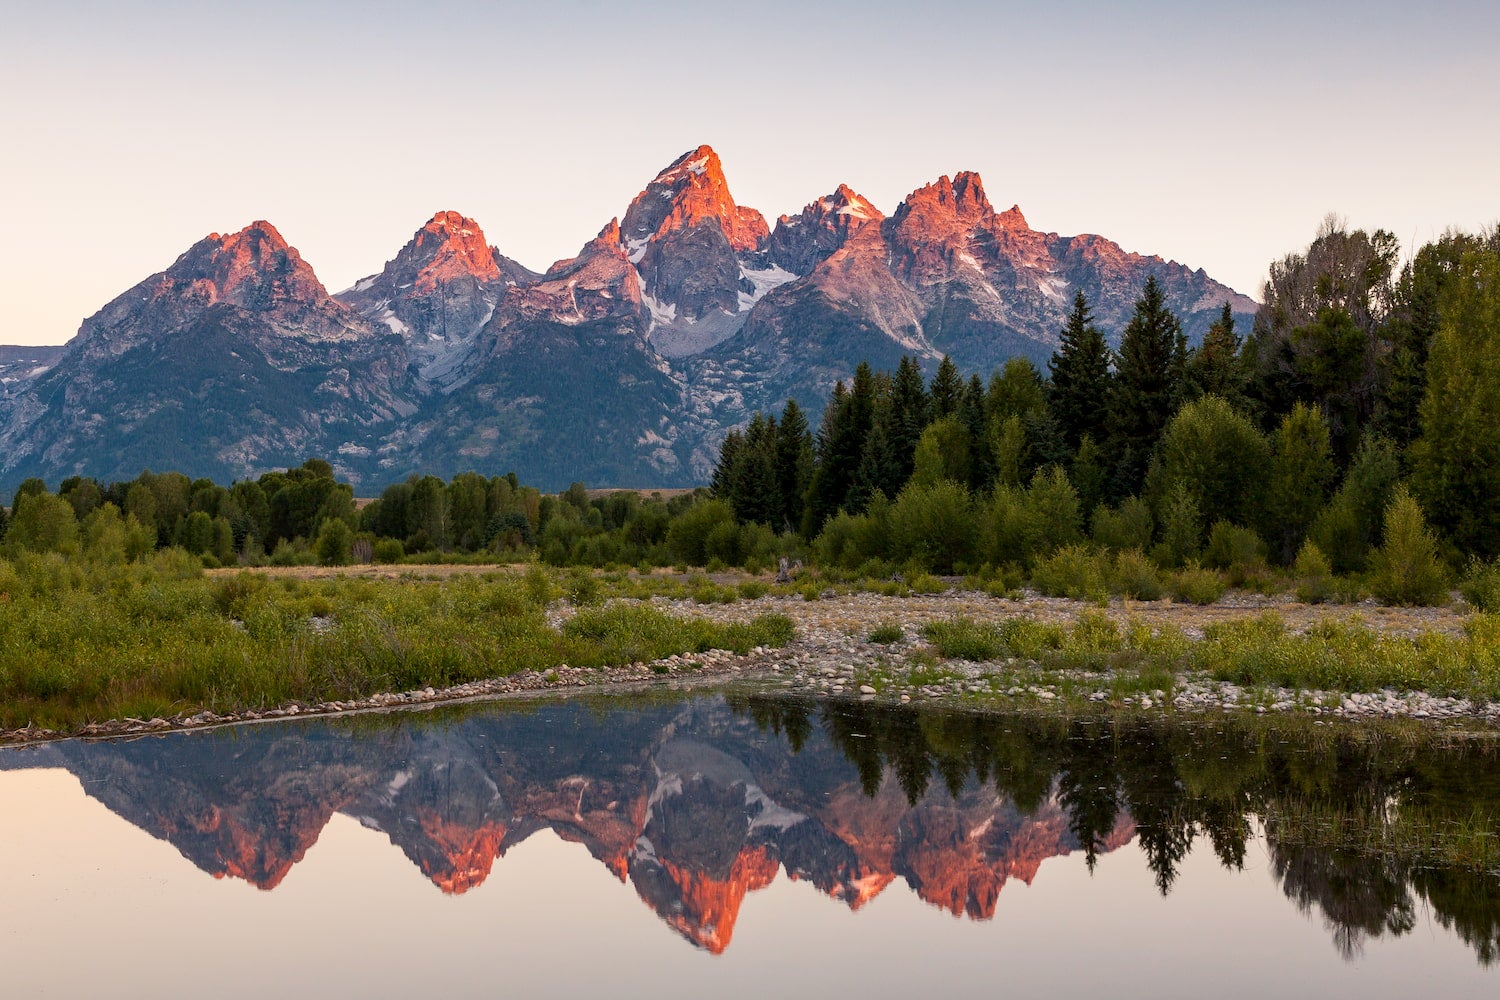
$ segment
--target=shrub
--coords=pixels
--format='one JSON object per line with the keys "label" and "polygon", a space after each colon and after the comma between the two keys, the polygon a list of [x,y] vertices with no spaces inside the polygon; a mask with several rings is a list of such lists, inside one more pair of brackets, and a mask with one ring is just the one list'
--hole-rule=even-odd
{"label": "shrub", "polygon": [[577,607],[595,606],[602,602],[601,586],[594,573],[587,569],[579,568],[569,573],[565,587],[566,594],[571,604]]}
{"label": "shrub", "polygon": [[351,561],[354,533],[347,523],[339,518],[327,518],[320,527],[314,545],[314,549],[318,562],[327,566],[339,566],[346,565]]}
{"label": "shrub", "polygon": [[1152,551],[1152,556],[1159,564],[1170,567],[1181,566],[1197,558],[1202,534],[1199,506],[1196,498],[1182,481],[1173,484],[1161,502],[1160,517],[1160,540]]}
{"label": "shrub", "polygon": [[1221,569],[1261,567],[1265,564],[1267,549],[1259,535],[1252,529],[1232,524],[1225,520],[1218,520],[1212,527],[1203,556],[1202,563],[1210,568]]}
{"label": "shrub", "polygon": [[914,559],[932,573],[953,574],[956,563],[972,551],[975,532],[975,517],[968,490],[960,484],[945,479],[927,486],[911,485],[904,489],[891,508],[890,519],[894,553],[899,560]]}
{"label": "shrub", "polygon": [[1331,567],[1326,557],[1314,541],[1309,539],[1303,543],[1293,564],[1293,574],[1298,580],[1296,593],[1301,602],[1313,604],[1327,602],[1334,594],[1334,584]]}
{"label": "shrub", "polygon": [[944,622],[930,622],[923,628],[923,635],[937,650],[941,657],[979,662],[997,659],[1010,654],[1011,650],[1000,629],[993,625],[978,623],[970,619],[959,618]]}
{"label": "shrub", "polygon": [[731,507],[723,500],[709,500],[696,503],[673,520],[667,532],[666,543],[674,560],[685,565],[702,566],[715,554],[722,556],[722,551],[709,552],[709,538],[717,530],[718,534],[713,536],[715,548],[721,550],[727,547],[738,548],[738,532]]}
{"label": "shrub", "polygon": [[871,643],[884,644],[890,644],[902,641],[905,637],[904,629],[900,625],[891,623],[879,626],[869,634],[868,639]]}
{"label": "shrub", "polygon": [[944,593],[949,589],[947,584],[940,579],[932,575],[920,572],[912,577],[909,584],[910,591],[915,594],[928,595],[934,595]]}
{"label": "shrub", "polygon": [[1043,594],[1082,600],[1104,600],[1108,595],[1107,580],[1111,568],[1108,558],[1081,545],[1073,545],[1061,549],[1037,562],[1032,573],[1031,584]]}
{"label": "shrub", "polygon": [[1221,598],[1226,588],[1222,577],[1214,571],[1202,568],[1198,564],[1191,562],[1173,576],[1172,591],[1174,599],[1198,605],[1206,605],[1213,604]]}
{"label": "shrub", "polygon": [[1484,612],[1491,613],[1500,612],[1500,560],[1486,562],[1475,557],[1470,563],[1461,586],[1461,592],[1465,600],[1474,607]]}
{"label": "shrub", "polygon": [[759,580],[748,580],[740,583],[738,587],[740,596],[748,600],[753,600],[764,596],[769,592],[770,588],[768,584]]}
{"label": "shrub", "polygon": [[379,564],[394,564],[400,562],[405,555],[405,549],[403,544],[399,539],[391,538],[382,538],[375,542],[372,549],[372,560]]}
{"label": "shrub", "polygon": [[1372,555],[1371,589],[1383,603],[1429,606],[1446,603],[1447,597],[1445,572],[1438,560],[1436,542],[1427,527],[1420,507],[1403,485],[1396,489],[1385,511],[1383,543]]}
{"label": "shrub", "polygon": [[1110,591],[1139,600],[1153,601],[1159,599],[1164,591],[1157,568],[1139,549],[1126,549],[1116,553],[1109,572],[1108,583]]}

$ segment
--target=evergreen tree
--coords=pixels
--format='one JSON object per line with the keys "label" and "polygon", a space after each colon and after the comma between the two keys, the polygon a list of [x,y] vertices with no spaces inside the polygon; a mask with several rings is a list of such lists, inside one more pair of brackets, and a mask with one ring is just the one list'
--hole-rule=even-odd
{"label": "evergreen tree", "polygon": [[978,375],[973,373],[966,389],[958,415],[960,422],[967,433],[970,464],[967,485],[975,493],[988,489],[995,476],[995,465],[992,450],[982,446],[986,436],[987,420],[985,389]]}
{"label": "evergreen tree", "polygon": [[1068,448],[1076,450],[1085,435],[1091,435],[1097,442],[1105,437],[1106,400],[1109,394],[1109,354],[1104,337],[1094,324],[1091,310],[1083,292],[1078,290],[1061,336],[1059,347],[1048,364],[1050,374],[1049,399],[1051,410]]}
{"label": "evergreen tree", "polygon": [[1211,325],[1199,347],[1190,352],[1188,363],[1189,391],[1194,395],[1216,395],[1238,409],[1245,406],[1245,374],[1240,355],[1241,341],[1235,330],[1235,320],[1229,303],[1225,302],[1218,320]]}
{"label": "evergreen tree", "polygon": [[778,426],[776,453],[776,471],[777,487],[782,503],[782,521],[774,526],[778,530],[792,530],[802,523],[804,499],[812,475],[813,463],[812,439],[805,415],[794,399],[788,399]]}
{"label": "evergreen tree", "polygon": [[956,365],[948,355],[944,355],[933,378],[929,393],[930,402],[929,417],[931,421],[954,415],[957,411],[962,399],[964,384]]}
{"label": "evergreen tree", "polygon": [[[911,474],[917,442],[929,420],[929,401],[921,369],[913,357],[903,356],[892,381],[890,397],[891,409],[887,432],[892,461],[897,471],[893,477],[897,492]],[[886,496],[895,496],[894,492],[888,492]]]}
{"label": "evergreen tree", "polygon": [[733,480],[740,454],[744,446],[744,434],[738,429],[733,429],[726,436],[720,447],[720,454],[710,479],[710,489],[715,498],[731,501]]}
{"label": "evergreen tree", "polygon": [[1461,551],[1488,559],[1500,553],[1500,420],[1500,250],[1489,250],[1465,256],[1460,274],[1450,282],[1442,297],[1440,322],[1427,365],[1427,388],[1421,407],[1421,435],[1411,448],[1414,488],[1433,520]]}
{"label": "evergreen tree", "polygon": [[845,390],[841,381],[835,386],[834,397],[824,415],[815,446],[816,461],[808,492],[802,528],[805,536],[814,537],[826,521],[845,505],[872,424],[874,397],[874,376],[868,364],[862,361],[856,369],[852,390]]}
{"label": "evergreen tree", "polygon": [[738,520],[778,527],[784,519],[785,506],[779,495],[777,469],[778,429],[774,418],[757,413],[748,426],[731,488],[731,504]]}
{"label": "evergreen tree", "polygon": [[1166,307],[1164,295],[1154,276],[1149,276],[1131,318],[1123,333],[1109,402],[1110,428],[1110,450],[1114,455],[1113,494],[1120,498],[1138,492],[1152,453],[1181,393],[1182,337],[1179,319]]}

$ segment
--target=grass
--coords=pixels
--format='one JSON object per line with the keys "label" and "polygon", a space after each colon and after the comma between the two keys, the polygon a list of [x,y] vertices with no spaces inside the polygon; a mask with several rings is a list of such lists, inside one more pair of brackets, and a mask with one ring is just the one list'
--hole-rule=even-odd
{"label": "grass", "polygon": [[1190,656],[1193,666],[1219,679],[1246,685],[1267,685],[1347,691],[1372,691],[1387,687],[1488,700],[1500,697],[1500,616],[1477,614],[1468,619],[1463,636],[1428,633],[1410,637],[1383,634],[1364,625],[1356,616],[1346,621],[1323,621],[1302,634],[1292,634],[1275,612],[1267,612],[1251,620],[1208,626],[1203,642],[1193,645]]}
{"label": "grass", "polygon": [[[13,563],[0,562],[0,729],[35,725],[68,730],[106,719],[167,717],[207,709],[218,713],[366,697],[373,694],[456,684],[567,664],[592,667],[651,660],[674,654],[783,645],[792,637],[793,623],[783,616],[765,615],[739,625],[677,619],[647,604],[600,605],[600,583],[574,574],[559,583],[538,566],[523,574],[487,573],[445,579],[282,578],[250,573],[206,578],[194,559],[169,551],[139,565],[92,565],[56,556],[25,556]],[[582,608],[561,629],[548,626],[544,606],[564,594]]]}

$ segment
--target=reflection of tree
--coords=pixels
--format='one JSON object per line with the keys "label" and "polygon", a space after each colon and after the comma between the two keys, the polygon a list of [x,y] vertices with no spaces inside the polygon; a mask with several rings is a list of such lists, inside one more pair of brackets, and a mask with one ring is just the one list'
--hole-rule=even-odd
{"label": "reflection of tree", "polygon": [[1467,873],[1452,869],[1418,868],[1409,873],[1415,889],[1428,900],[1442,925],[1457,932],[1462,940],[1473,948],[1481,964],[1488,966],[1500,961],[1500,909],[1496,903],[1496,889],[1492,881],[1469,877]]}
{"label": "reflection of tree", "polygon": [[1067,741],[1067,760],[1058,777],[1059,798],[1069,812],[1071,829],[1083,848],[1088,869],[1093,872],[1098,854],[1109,834],[1114,830],[1121,805],[1118,791],[1120,780],[1115,770],[1117,757],[1111,733],[1088,733],[1081,730]]}
{"label": "reflection of tree", "polygon": [[[1205,837],[1225,867],[1243,868],[1254,815],[1265,817],[1278,880],[1290,899],[1323,915],[1342,954],[1355,955],[1370,936],[1403,934],[1413,926],[1417,898],[1426,898],[1440,922],[1455,929],[1485,964],[1500,959],[1500,886],[1493,854],[1474,853],[1451,830],[1494,830],[1500,813],[1496,750],[1479,741],[1444,743],[1393,737],[1376,729],[1313,727],[1308,720],[1197,720],[1007,717],[929,708],[822,702],[815,707],[829,739],[857,769],[862,787],[873,796],[890,773],[913,802],[925,794],[935,774],[954,798],[971,783],[990,784],[1023,812],[1034,812],[1055,794],[1091,870],[1128,815],[1161,893],[1168,894],[1196,838]],[[780,700],[750,698],[744,711],[779,732],[790,731],[789,719],[808,719],[811,708]]]}
{"label": "reflection of tree", "polygon": [[1388,933],[1398,937],[1415,927],[1415,908],[1402,867],[1344,850],[1280,844],[1274,838],[1270,841],[1273,872],[1286,895],[1305,913],[1316,903],[1341,955],[1348,961],[1362,955],[1364,939]]}

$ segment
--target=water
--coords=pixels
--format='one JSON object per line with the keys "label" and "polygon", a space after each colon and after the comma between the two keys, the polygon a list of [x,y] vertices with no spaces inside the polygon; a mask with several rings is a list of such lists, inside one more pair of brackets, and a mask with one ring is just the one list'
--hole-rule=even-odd
{"label": "water", "polygon": [[548,702],[238,727],[214,732],[0,751],[0,962],[8,995],[419,996],[900,996],[986,993],[1179,997],[1500,996],[1500,875],[1495,872],[1500,752],[1486,740],[1433,745],[1305,724],[1071,721],[717,696],[704,698]]}

